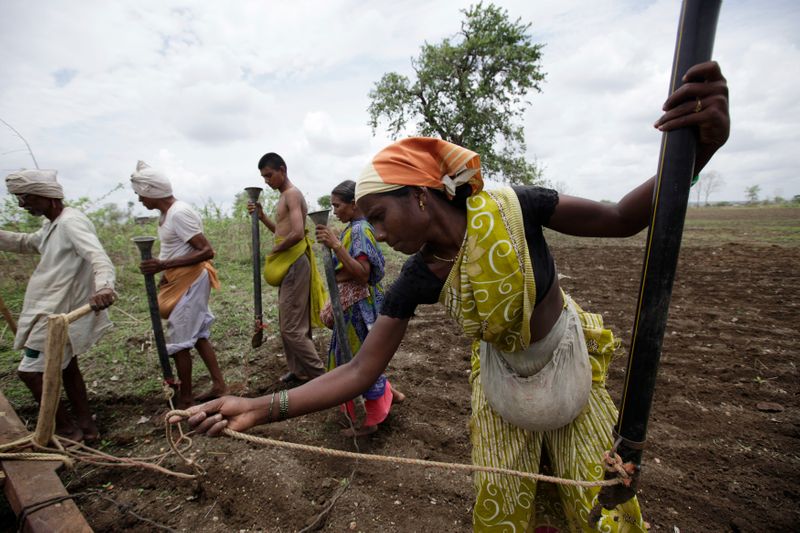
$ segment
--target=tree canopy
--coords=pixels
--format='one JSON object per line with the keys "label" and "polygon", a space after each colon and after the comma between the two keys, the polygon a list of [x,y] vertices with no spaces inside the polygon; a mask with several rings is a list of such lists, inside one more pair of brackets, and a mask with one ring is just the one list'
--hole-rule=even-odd
{"label": "tree canopy", "polygon": [[754,185],[746,187],[745,192],[746,198],[749,203],[757,203],[759,200],[759,195],[761,191],[760,185]]}
{"label": "tree canopy", "polygon": [[[247,191],[241,191],[235,195],[232,212],[233,218],[251,218],[247,210],[247,205],[249,201],[249,196]],[[270,189],[266,189],[260,197],[259,201],[262,205],[262,209],[268,216],[272,216],[280,196],[280,192]]]}
{"label": "tree canopy", "polygon": [[478,152],[482,159],[484,175],[512,183],[533,183],[540,179],[541,172],[535,163],[526,161],[524,132],[519,120],[530,103],[527,98],[532,89],[541,93],[540,84],[546,75],[540,70],[540,51],[543,45],[533,43],[529,31],[532,24],[510,19],[505,9],[479,3],[461,11],[465,16],[458,34],[437,44],[425,43],[421,48],[419,56],[410,60],[416,79],[393,72],[385,74],[369,93],[371,102],[368,108],[373,133],[384,120],[393,139],[398,138],[409,123],[415,125],[419,135],[438,137]]}
{"label": "tree canopy", "polygon": [[329,194],[318,197],[317,202],[321,209],[331,209],[331,195]]}

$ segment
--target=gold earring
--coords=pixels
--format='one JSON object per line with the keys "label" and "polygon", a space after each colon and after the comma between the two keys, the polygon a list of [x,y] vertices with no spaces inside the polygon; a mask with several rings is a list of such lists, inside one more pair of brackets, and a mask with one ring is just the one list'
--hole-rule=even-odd
{"label": "gold earring", "polygon": [[426,210],[425,209],[425,206],[421,199],[419,201],[419,206],[422,211]]}

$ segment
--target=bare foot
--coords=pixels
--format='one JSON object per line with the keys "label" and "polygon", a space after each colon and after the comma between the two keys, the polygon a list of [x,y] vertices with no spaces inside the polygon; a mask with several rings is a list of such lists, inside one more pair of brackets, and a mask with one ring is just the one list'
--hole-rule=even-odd
{"label": "bare foot", "polygon": [[350,428],[340,430],[340,434],[346,437],[356,437],[365,436],[373,433],[378,430],[378,425],[373,425],[371,426],[363,426],[354,430]]}
{"label": "bare foot", "polygon": [[351,428],[351,420],[344,412],[340,411],[336,414],[335,421],[340,427],[345,428]]}
{"label": "bare foot", "polygon": [[84,435],[83,431],[79,428],[75,426],[68,426],[70,427],[56,428],[55,433],[59,436],[77,442],[82,442],[84,439]]}
{"label": "bare foot", "polygon": [[80,424],[80,430],[82,431],[84,440],[87,444],[95,442],[99,440],[100,436],[99,431],[93,420],[87,424]]}
{"label": "bare foot", "polygon": [[392,388],[392,404],[399,404],[403,403],[406,399],[406,395],[394,388]]}
{"label": "bare foot", "polygon": [[229,388],[226,386],[219,388],[213,387],[205,393],[195,396],[194,401],[199,403],[203,403],[220,397],[229,394],[230,392]]}

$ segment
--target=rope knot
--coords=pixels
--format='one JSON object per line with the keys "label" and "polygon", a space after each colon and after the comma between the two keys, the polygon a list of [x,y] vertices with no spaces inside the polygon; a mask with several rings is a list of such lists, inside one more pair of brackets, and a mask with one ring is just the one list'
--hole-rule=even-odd
{"label": "rope knot", "polygon": [[614,451],[606,451],[604,454],[604,465],[607,472],[617,475],[622,480],[622,484],[628,487],[630,487],[637,469],[636,465],[630,462],[628,463],[623,463],[622,458]]}

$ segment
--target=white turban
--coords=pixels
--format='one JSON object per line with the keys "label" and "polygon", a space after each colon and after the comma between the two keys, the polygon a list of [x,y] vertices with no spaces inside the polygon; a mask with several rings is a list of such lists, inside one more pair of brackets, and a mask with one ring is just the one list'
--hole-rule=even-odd
{"label": "white turban", "polygon": [[57,170],[24,169],[8,175],[6,181],[8,192],[14,194],[32,194],[48,198],[63,199],[64,197],[62,186],[56,181]]}
{"label": "white turban", "polygon": [[132,189],[139,195],[148,198],[158,199],[170,197],[173,193],[170,181],[162,172],[152,168],[144,162],[138,160],[136,171],[131,175]]}

